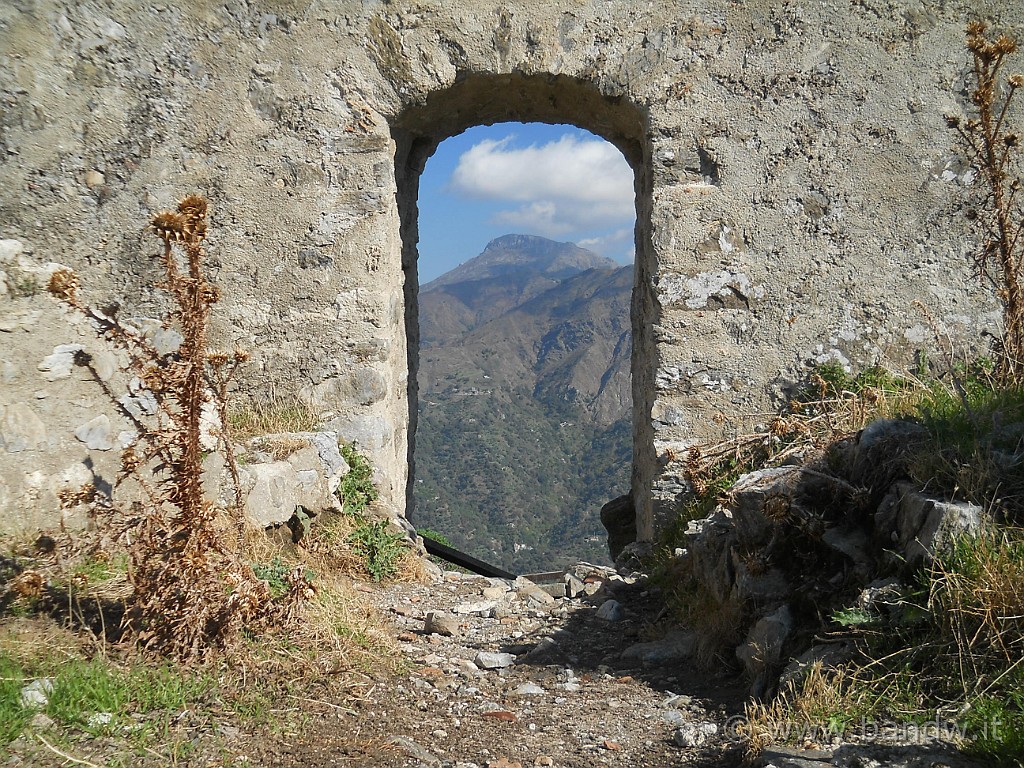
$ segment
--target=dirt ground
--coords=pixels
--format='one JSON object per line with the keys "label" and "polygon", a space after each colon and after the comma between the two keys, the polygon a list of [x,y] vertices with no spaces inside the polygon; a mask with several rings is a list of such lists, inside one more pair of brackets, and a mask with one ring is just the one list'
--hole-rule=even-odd
{"label": "dirt ground", "polygon": [[[255,723],[215,704],[176,714],[155,739],[133,741],[131,730],[95,737],[36,723],[8,747],[2,766],[134,765],[229,766],[380,766],[390,768],[507,768],[535,766],[562,768],[652,768],[739,765],[741,748],[729,731],[729,718],[741,709],[742,687],[731,671],[710,675],[670,652],[649,658],[622,652],[663,635],[656,620],[662,607],[643,579],[623,579],[606,572],[592,574],[587,588],[596,594],[553,599],[533,586],[450,572],[437,584],[354,585],[383,618],[378,630],[389,637],[397,674],[351,666],[308,686],[299,680],[271,704],[269,718]],[[434,612],[441,629],[430,633],[425,621]],[[599,607],[614,599],[614,615],[602,617]]]}

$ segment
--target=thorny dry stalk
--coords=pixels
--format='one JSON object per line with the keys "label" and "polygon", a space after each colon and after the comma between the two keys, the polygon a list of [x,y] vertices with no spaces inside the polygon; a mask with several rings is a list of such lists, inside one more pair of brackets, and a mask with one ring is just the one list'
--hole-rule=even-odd
{"label": "thorny dry stalk", "polygon": [[[288,577],[292,587],[281,605],[273,605],[267,586],[239,556],[238,547],[230,548],[214,523],[219,510],[202,494],[202,406],[212,399],[220,417],[221,438],[235,490],[235,513],[241,527],[241,494],[228,429],[226,399],[234,371],[249,357],[245,351],[207,352],[207,325],[212,305],[219,300],[219,291],[206,278],[204,270],[207,200],[194,194],[183,199],[175,210],[155,215],[147,228],[162,240],[161,260],[166,279],[160,286],[170,293],[176,306],[164,324],[174,324],[184,338],[176,351],[162,353],[137,329],[119,319],[116,309],[97,310],[85,305],[77,295],[78,279],[69,269],[57,270],[50,279],[49,292],[90,318],[102,336],[128,353],[130,371],[136,378],[131,391],[150,400],[149,411],[120,406],[139,433],[135,443],[123,451],[121,478],[135,476],[150,497],[139,518],[130,548],[130,577],[134,591],[124,622],[146,649],[187,659],[202,656],[212,648],[223,645],[241,625],[286,616],[310,589],[304,574],[298,571]],[[93,367],[86,354],[78,362]],[[120,401],[104,386],[114,403]]]}
{"label": "thorny dry stalk", "polygon": [[1019,160],[1021,137],[1007,128],[1006,120],[1016,91],[1024,86],[1024,74],[1015,74],[1007,78],[1004,90],[1000,88],[1000,72],[1008,56],[1017,51],[1016,41],[1005,34],[989,39],[986,24],[973,21],[967,28],[967,46],[972,55],[975,86],[971,98],[978,116],[961,122],[957,117],[948,117],[949,123],[960,135],[983,179],[985,188],[978,210],[969,211],[969,217],[978,220],[984,231],[984,240],[975,260],[980,277],[991,283],[1002,306],[1004,326],[997,374],[1007,384],[1024,384],[1024,250],[1024,211],[1020,202],[1021,180],[1013,168]]}

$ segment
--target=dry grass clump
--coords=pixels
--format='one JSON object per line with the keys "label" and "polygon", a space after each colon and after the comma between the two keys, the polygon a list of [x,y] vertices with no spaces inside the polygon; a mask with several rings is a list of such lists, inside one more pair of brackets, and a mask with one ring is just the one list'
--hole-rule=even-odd
{"label": "dry grass clump", "polygon": [[746,742],[747,759],[751,760],[773,743],[795,743],[805,747],[815,747],[841,736],[848,726],[860,719],[868,709],[868,700],[864,692],[852,683],[848,669],[844,667],[828,668],[816,661],[798,678],[787,681],[775,698],[769,701],[750,701],[744,705],[744,718],[737,730]]}
{"label": "dry grass clump", "polygon": [[308,439],[285,434],[286,435],[273,435],[256,439],[253,444],[255,448],[268,454],[273,460],[278,461],[286,459],[293,454],[312,445]]}
{"label": "dry grass clump", "polygon": [[930,573],[927,609],[934,622],[935,635],[931,650],[938,664],[948,663],[956,672],[963,690],[969,697],[999,683],[994,678],[1021,664],[1024,657],[1024,529],[987,529],[980,536],[962,539],[951,552],[936,558]]}
{"label": "dry grass clump", "polygon": [[228,411],[228,419],[233,435],[238,439],[243,440],[259,436],[280,433],[317,431],[321,422],[321,414],[310,404],[298,398],[286,398],[272,397],[267,400],[252,400],[244,404],[231,406]]}

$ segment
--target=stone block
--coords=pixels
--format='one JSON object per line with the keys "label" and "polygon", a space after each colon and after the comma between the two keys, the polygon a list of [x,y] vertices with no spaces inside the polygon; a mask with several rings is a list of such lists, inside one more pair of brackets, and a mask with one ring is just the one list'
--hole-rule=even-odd
{"label": "stone block", "polygon": [[736,656],[743,665],[748,676],[756,682],[780,662],[785,644],[793,630],[793,619],[788,605],[782,605],[771,613],[761,618],[749,631],[745,642],[736,649]]}
{"label": "stone block", "polygon": [[44,448],[47,443],[47,427],[34,410],[25,403],[15,403],[7,406],[0,405],[0,445],[9,453],[38,450]]}
{"label": "stone block", "polygon": [[888,539],[903,555],[907,567],[912,569],[931,561],[935,554],[947,550],[959,536],[978,534],[984,518],[984,509],[968,502],[942,500],[922,494],[915,486],[909,483],[899,483],[894,492],[884,499],[875,517],[876,534],[884,540]]}

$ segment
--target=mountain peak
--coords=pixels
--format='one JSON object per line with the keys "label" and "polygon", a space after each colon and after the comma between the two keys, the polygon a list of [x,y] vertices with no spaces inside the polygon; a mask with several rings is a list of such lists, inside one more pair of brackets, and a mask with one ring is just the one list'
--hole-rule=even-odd
{"label": "mountain peak", "polygon": [[530,272],[558,281],[590,269],[615,269],[620,266],[617,262],[569,242],[559,242],[535,235],[517,234],[507,234],[490,241],[480,254],[422,287],[423,292],[451,284]]}

